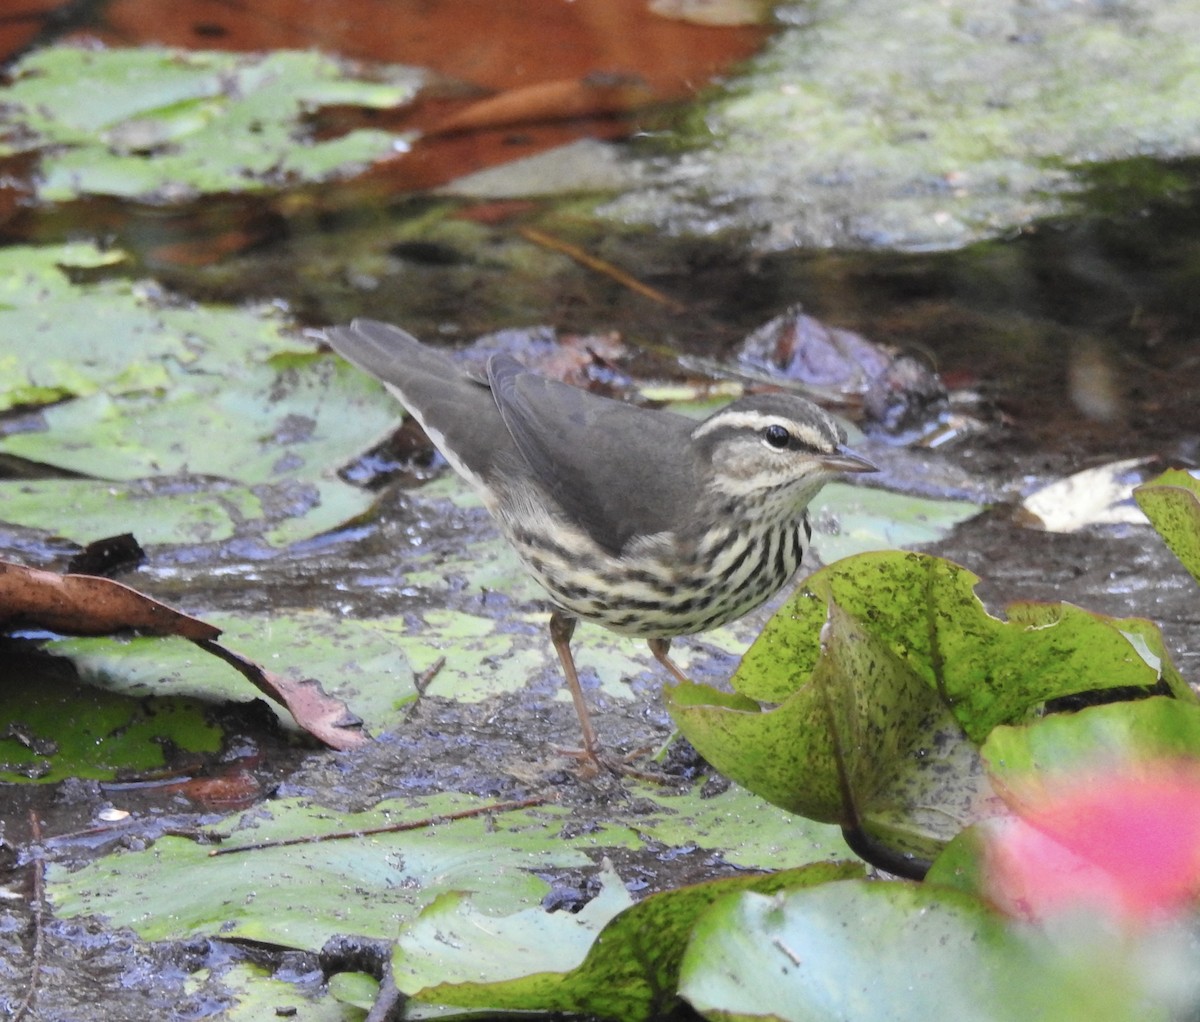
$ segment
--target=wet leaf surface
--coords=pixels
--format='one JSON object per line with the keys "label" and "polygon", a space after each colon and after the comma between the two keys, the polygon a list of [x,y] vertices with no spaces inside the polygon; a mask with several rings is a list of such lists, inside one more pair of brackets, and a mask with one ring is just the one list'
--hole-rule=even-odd
{"label": "wet leaf surface", "polygon": [[[535,1009],[641,1022],[663,1016],[678,1007],[679,969],[693,928],[714,902],[736,891],[772,892],[828,883],[859,875],[862,868],[853,863],[818,863],[803,869],[786,870],[766,876],[727,878],[659,894],[620,911],[586,943],[578,942],[577,949],[588,953],[578,966],[568,971],[555,970],[548,955],[526,956],[519,978],[486,982],[444,982],[417,990],[417,1003],[488,1012]],[[488,960],[493,935],[480,947],[475,939],[469,948],[456,948],[476,960]],[[529,975],[529,961],[547,962],[552,968]],[[578,927],[570,920],[560,920],[553,931],[565,931]],[[402,968],[411,963],[402,950],[397,957]],[[591,913],[587,921],[596,928],[598,913]],[[538,921],[543,928],[552,926],[544,917]],[[541,941],[556,939],[542,933]]]}
{"label": "wet leaf surface", "polygon": [[191,754],[215,754],[220,748],[225,730],[211,719],[211,705],[183,694],[170,694],[152,701],[79,685],[67,669],[51,671],[38,658],[6,643],[0,649],[0,717],[5,723],[0,735],[0,779],[9,784],[35,782],[51,784],[78,778],[114,780],[161,776],[162,770],[178,771]]}

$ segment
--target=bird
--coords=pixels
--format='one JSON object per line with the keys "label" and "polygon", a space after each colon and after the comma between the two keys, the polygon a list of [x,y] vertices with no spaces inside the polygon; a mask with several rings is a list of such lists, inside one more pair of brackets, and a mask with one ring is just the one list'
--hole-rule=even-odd
{"label": "bird", "polygon": [[679,683],[688,678],[669,655],[672,639],[713,629],[746,615],[781,589],[794,576],[810,543],[808,504],[825,483],[841,474],[875,471],[875,465],[845,446],[845,432],[830,415],[806,399],[788,393],[756,393],[733,401],[702,420],[605,397],[536,374],[508,354],[494,354],[478,376],[463,369],[443,350],[425,344],[398,326],[363,318],[325,330],[323,339],[343,358],[378,379],[418,423],[452,468],[473,487],[523,565],[550,598],[549,634],[581,725],[582,748],[576,752],[585,773],[641,773],[602,749],[578,676],[570,641],[580,620],[646,640],[653,656]]}

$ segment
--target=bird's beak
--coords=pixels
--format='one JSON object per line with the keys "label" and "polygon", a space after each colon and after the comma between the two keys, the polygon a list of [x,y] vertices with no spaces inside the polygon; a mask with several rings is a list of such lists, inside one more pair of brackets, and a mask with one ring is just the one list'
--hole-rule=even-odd
{"label": "bird's beak", "polygon": [[878,471],[878,467],[865,458],[846,448],[842,447],[832,454],[822,456],[821,461],[822,467],[830,472],[855,473],[873,472]]}

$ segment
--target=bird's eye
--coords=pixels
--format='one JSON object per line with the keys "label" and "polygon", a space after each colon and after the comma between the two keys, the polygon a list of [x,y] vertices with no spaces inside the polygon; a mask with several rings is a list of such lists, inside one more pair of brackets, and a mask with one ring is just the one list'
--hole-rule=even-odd
{"label": "bird's eye", "polygon": [[787,448],[791,439],[791,434],[784,426],[776,424],[767,426],[763,429],[762,434],[765,441],[769,446],[777,450],[782,450]]}

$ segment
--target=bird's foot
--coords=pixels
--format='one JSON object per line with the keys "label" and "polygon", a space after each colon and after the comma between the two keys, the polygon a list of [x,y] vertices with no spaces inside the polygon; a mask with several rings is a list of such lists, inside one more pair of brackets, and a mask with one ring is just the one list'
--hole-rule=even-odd
{"label": "bird's foot", "polygon": [[621,756],[612,754],[597,746],[590,748],[555,748],[556,753],[578,760],[580,776],[587,779],[607,773],[619,777],[630,777],[658,784],[666,784],[672,782],[670,778],[660,772],[642,769],[633,764],[655,750],[653,746],[644,747]]}

